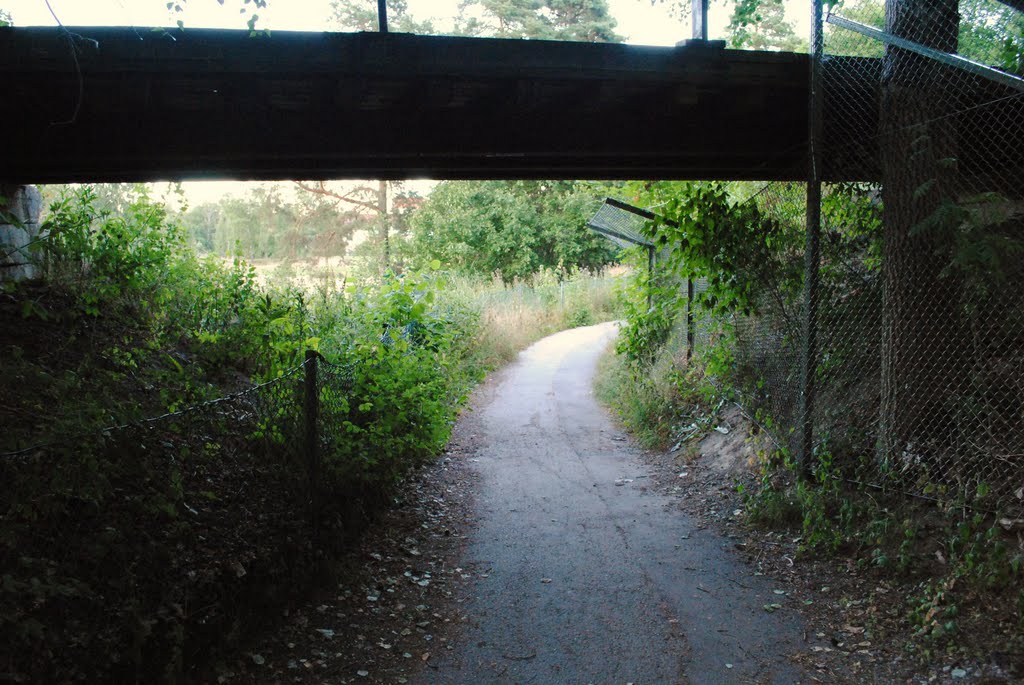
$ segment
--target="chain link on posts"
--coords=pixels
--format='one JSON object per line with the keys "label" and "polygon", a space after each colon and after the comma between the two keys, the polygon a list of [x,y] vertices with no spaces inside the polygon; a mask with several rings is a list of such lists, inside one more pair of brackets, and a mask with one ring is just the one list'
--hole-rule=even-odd
{"label": "chain link on posts", "polygon": [[[1024,226],[1024,80],[1019,79],[1024,51],[1024,15],[993,0],[946,0],[924,13],[914,13],[915,3],[902,1],[874,14],[840,10],[826,18],[826,123],[835,135],[825,143],[834,198],[827,228],[840,242],[864,245],[860,251],[847,249],[838,255],[851,261],[848,282],[824,297],[835,304],[823,314],[821,327],[832,332],[819,374],[824,385],[841,389],[845,401],[823,406],[832,412],[816,420],[819,441],[836,454],[859,435],[864,474],[876,483],[896,486],[914,494],[973,502],[975,506],[1018,516],[1024,511]],[[867,180],[855,186],[838,181]]]}
{"label": "chain link on posts", "polygon": [[[821,232],[812,425],[815,452],[838,476],[1017,518],[1024,517],[1024,79],[1024,14],[993,0],[942,0],[923,11],[916,0],[902,0],[889,6],[864,0],[833,9],[825,18],[822,67]],[[790,289],[768,289],[757,315],[716,322],[697,316],[697,356],[722,334],[733,338],[735,379],[741,402],[770,428],[780,445],[794,449],[794,433],[803,429],[795,412],[800,395],[801,301]],[[805,199],[797,184],[769,183],[752,197],[762,213],[803,230]]]}
{"label": "chain link on posts", "polygon": [[[331,451],[342,437],[330,419],[345,411],[352,386],[352,367],[333,364],[311,350],[303,363],[272,380],[214,400],[139,421],[121,424],[0,454],[0,473],[6,485],[2,504],[7,508],[18,506],[18,492],[34,493],[41,483],[50,483],[48,491],[99,500],[120,489],[171,507],[180,506],[192,511],[215,505],[211,502],[174,501],[186,488],[183,479],[201,478],[205,463],[213,458],[251,475],[240,480],[253,486],[267,479],[286,484],[287,501],[278,502],[278,510],[262,513],[290,519],[305,512],[316,527],[322,486],[322,455]],[[159,483],[158,474],[166,474],[167,487]],[[217,507],[231,506],[218,495]]]}
{"label": "chain link on posts", "polygon": [[[728,388],[745,411],[767,430],[777,444],[796,454],[799,448],[799,435],[795,428],[799,423],[802,375],[801,356],[803,340],[800,291],[796,283],[787,283],[782,270],[765,270],[762,274],[761,290],[763,294],[754,312],[748,315],[736,313],[725,319],[712,316],[701,305],[701,296],[708,291],[708,280],[703,278],[694,280],[695,303],[694,320],[694,355],[699,361],[717,349],[728,348],[732,357],[730,378],[708,377],[709,381],[722,390]],[[806,204],[805,184],[774,182],[764,185],[746,201],[756,205],[761,215],[781,225],[802,225]],[[802,263],[802,253],[794,252],[782,257],[791,264]]]}

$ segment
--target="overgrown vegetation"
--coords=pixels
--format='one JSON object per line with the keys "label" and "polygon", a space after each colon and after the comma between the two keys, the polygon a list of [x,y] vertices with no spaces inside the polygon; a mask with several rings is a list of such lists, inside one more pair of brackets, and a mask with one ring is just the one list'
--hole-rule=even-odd
{"label": "overgrown vegetation", "polygon": [[[425,269],[332,291],[259,284],[247,263],[199,256],[163,206],[138,193],[119,208],[99,209],[95,190],[85,187],[58,198],[47,217],[42,239],[31,248],[46,272],[43,281],[6,284],[0,302],[4,433],[0,439],[0,511],[0,625],[5,636],[2,657],[8,677],[35,682],[216,679],[218,650],[243,642],[256,624],[330,567],[331,554],[358,533],[406,472],[440,452],[468,389],[482,374],[546,332],[612,317],[610,289],[603,281],[536,276],[534,286],[512,286],[448,275],[436,261]],[[303,459],[302,364],[307,349],[322,353],[320,464],[314,473]],[[152,422],[138,420],[178,412]]]}
{"label": "overgrown vegetation", "polygon": [[[1002,631],[1000,649],[1018,649],[1024,606],[1024,551],[1019,540],[1020,521],[987,511],[993,484],[976,473],[964,473],[956,483],[933,476],[922,500],[906,496],[907,483],[897,478],[879,479],[879,463],[871,442],[878,409],[876,378],[864,360],[879,354],[880,320],[864,313],[880,309],[882,216],[877,190],[858,184],[829,186],[821,206],[827,229],[822,244],[822,299],[831,308],[820,318],[819,405],[813,475],[806,481],[797,477],[794,444],[799,367],[803,195],[795,187],[774,187],[769,194],[744,184],[649,184],[625,187],[635,203],[655,208],[667,221],[651,222],[648,235],[662,248],[653,284],[640,269],[622,293],[627,318],[613,358],[605,360],[599,386],[602,396],[646,445],[682,449],[695,444],[713,424],[713,412],[722,400],[737,400],[758,419],[756,429],[773,438],[757,440],[759,459],[752,486],[744,485],[747,522],[758,528],[791,530],[804,557],[846,559],[861,573],[901,584],[908,597],[901,617],[907,649],[925,660],[946,651],[969,653],[989,647],[972,637]],[[963,242],[950,235],[950,271],[959,270],[983,251],[987,278],[1015,271],[1000,266],[1003,255],[1017,247],[990,250],[980,246],[1006,239],[1010,230],[1003,214],[987,221],[971,220],[971,201],[947,209],[959,218],[942,224],[957,235],[985,234]],[[686,279],[700,283],[693,303],[697,344],[689,360],[686,348]],[[992,299],[965,289],[963,308]]]}
{"label": "overgrown vegetation", "polygon": [[582,182],[570,181],[460,181],[442,183],[411,218],[410,252],[420,259],[438,259],[466,273],[488,277],[496,273],[507,283],[532,278],[536,272],[547,269],[566,277],[580,270],[599,270],[614,262],[618,251],[612,243],[588,230],[585,223],[598,204],[595,191]]}

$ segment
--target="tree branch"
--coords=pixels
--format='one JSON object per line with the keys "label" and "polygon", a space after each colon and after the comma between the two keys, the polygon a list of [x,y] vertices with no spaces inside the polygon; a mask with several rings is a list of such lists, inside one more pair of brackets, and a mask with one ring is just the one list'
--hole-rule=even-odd
{"label": "tree branch", "polygon": [[293,181],[298,187],[305,191],[370,209],[376,213],[380,214],[380,209],[376,203],[360,200],[351,196],[355,193],[368,191],[370,189],[364,188],[356,188],[349,193],[344,195],[333,191],[327,188],[324,181],[318,181],[316,186],[310,186],[300,181]]}

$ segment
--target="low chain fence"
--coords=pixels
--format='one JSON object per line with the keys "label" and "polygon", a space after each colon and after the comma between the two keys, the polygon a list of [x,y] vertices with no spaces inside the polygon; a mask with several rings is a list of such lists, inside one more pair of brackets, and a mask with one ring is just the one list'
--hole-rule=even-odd
{"label": "low chain fence", "polygon": [[[324,478],[324,465],[337,441],[346,439],[335,424],[351,399],[352,367],[334,364],[312,351],[303,361],[272,380],[180,410],[0,453],[0,563],[6,580],[0,586],[0,626],[10,640],[4,653],[12,673],[30,673],[46,681],[68,673],[114,681],[197,669],[245,623],[263,619],[267,606],[306,585],[316,573],[325,550],[344,542],[351,531],[334,516],[343,508],[324,497],[336,484]],[[330,515],[331,537],[322,535],[321,525]]]}
{"label": "low chain fence", "polygon": [[[179,500],[186,465],[200,464],[209,459],[227,460],[274,472],[291,494],[293,511],[315,520],[324,455],[331,453],[331,444],[343,437],[329,419],[347,410],[353,379],[353,365],[333,364],[317,352],[308,351],[302,363],[281,373],[278,377],[225,396],[157,416],[110,426],[57,440],[0,453],[0,468],[4,473],[6,506],[15,508],[19,492],[35,492],[39,482],[49,482],[48,492],[102,499],[112,491],[140,486],[151,491],[164,507],[192,509],[195,504]],[[167,478],[163,487],[153,479],[148,483],[110,482],[110,472],[129,480],[134,475],[163,473]],[[31,488],[19,488],[18,482],[38,484]],[[112,467],[104,474],[100,467]]]}

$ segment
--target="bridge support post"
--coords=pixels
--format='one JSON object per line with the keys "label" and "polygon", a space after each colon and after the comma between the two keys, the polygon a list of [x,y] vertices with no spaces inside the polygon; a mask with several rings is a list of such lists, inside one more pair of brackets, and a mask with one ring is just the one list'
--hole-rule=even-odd
{"label": "bridge support post", "polygon": [[15,281],[34,278],[40,275],[38,267],[30,257],[30,246],[39,240],[42,202],[40,193],[35,186],[0,184],[0,281]]}

